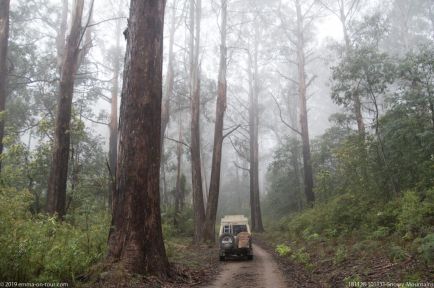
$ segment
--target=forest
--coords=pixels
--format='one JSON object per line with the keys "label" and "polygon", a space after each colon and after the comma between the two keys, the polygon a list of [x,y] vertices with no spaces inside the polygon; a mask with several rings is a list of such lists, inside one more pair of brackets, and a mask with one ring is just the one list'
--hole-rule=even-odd
{"label": "forest", "polygon": [[[434,287],[434,1],[428,0],[27,0],[0,0],[0,287],[376,287]],[[249,260],[225,259],[220,224],[226,215],[243,215],[248,218],[249,246],[253,253]]]}

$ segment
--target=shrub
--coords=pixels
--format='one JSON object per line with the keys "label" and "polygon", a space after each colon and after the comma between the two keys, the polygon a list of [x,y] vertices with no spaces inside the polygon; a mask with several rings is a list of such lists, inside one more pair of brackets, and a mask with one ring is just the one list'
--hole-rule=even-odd
{"label": "shrub", "polygon": [[280,256],[287,256],[291,254],[292,253],[292,249],[288,245],[282,244],[278,244],[280,245],[277,245],[275,250],[279,255]]}
{"label": "shrub", "polygon": [[426,192],[422,200],[418,193],[411,191],[405,192],[403,197],[401,200],[401,208],[398,215],[397,230],[407,239],[413,239],[419,236],[424,236],[430,232],[432,228],[432,223],[434,219],[434,188]]}
{"label": "shrub", "polygon": [[309,269],[313,267],[311,263],[310,262],[310,256],[309,254],[304,247],[301,248],[296,250],[292,253],[291,258],[293,260],[298,263],[303,265],[307,268]]}
{"label": "shrub", "polygon": [[434,262],[434,233],[431,233],[421,239],[420,244],[420,245],[417,250],[420,254],[423,260],[428,264],[433,264]]}
{"label": "shrub", "polygon": [[412,191],[409,191],[404,193],[402,200],[402,204],[400,213],[398,216],[398,220],[397,227],[400,232],[408,237],[412,237],[415,235],[419,234],[420,229],[423,225],[423,207],[420,202],[419,198],[416,192]]}
{"label": "shrub", "polygon": [[33,281],[40,282],[74,282],[75,278],[86,271],[89,266],[105,255],[109,218],[105,212],[95,213],[80,222],[81,226],[74,226],[64,222],[58,222],[55,218],[44,215],[31,215],[28,208],[32,201],[31,195],[26,191],[20,191],[10,188],[0,188],[0,235],[0,279],[25,282]]}
{"label": "shrub", "polygon": [[343,262],[347,257],[347,251],[345,247],[343,246],[339,246],[336,251],[335,254],[333,261],[333,262],[335,265]]}
{"label": "shrub", "polygon": [[360,253],[364,253],[368,251],[373,251],[379,248],[380,244],[379,241],[367,240],[363,240],[353,245],[352,250],[355,252]]}
{"label": "shrub", "polygon": [[393,261],[399,261],[404,260],[407,256],[407,254],[405,250],[401,247],[395,244],[392,244],[389,249],[389,258]]}
{"label": "shrub", "polygon": [[371,234],[370,238],[373,239],[382,239],[386,237],[390,234],[390,229],[387,227],[383,227],[381,226]]}

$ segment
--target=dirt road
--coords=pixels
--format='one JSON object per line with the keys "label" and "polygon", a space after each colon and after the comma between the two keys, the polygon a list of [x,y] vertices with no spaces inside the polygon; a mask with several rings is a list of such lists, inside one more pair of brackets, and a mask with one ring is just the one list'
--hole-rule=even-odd
{"label": "dirt road", "polygon": [[288,287],[284,280],[283,276],[272,256],[259,246],[253,245],[254,258],[252,261],[242,260],[228,260],[222,263],[223,267],[221,272],[212,284],[204,287],[213,288],[229,287],[246,288],[254,287],[257,288],[266,288],[270,287],[277,288],[284,288]]}

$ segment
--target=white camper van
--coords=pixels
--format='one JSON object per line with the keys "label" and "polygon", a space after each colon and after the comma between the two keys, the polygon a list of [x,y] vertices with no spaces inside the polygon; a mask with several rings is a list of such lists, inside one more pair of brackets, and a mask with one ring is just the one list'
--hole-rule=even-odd
{"label": "white camper van", "polygon": [[225,260],[227,256],[238,256],[247,257],[248,261],[253,259],[252,242],[252,238],[250,228],[248,223],[248,219],[243,215],[227,215],[222,218],[220,228],[219,234],[220,256],[220,260],[223,261]]}

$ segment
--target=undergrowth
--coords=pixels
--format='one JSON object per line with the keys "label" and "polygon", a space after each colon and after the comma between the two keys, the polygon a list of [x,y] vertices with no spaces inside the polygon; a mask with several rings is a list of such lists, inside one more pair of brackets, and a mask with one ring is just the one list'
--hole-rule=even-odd
{"label": "undergrowth", "polygon": [[[286,217],[276,222],[269,222],[267,233],[262,236],[275,245],[275,250],[281,257],[287,257],[308,267],[320,263],[321,259],[314,263],[310,259],[309,254],[315,253],[317,257],[329,259],[334,266],[338,266],[355,255],[368,258],[378,254],[388,258],[391,263],[403,262],[409,259],[414,259],[428,270],[433,269],[434,265],[434,188],[423,194],[419,194],[413,191],[408,191],[393,200],[383,203],[374,199],[366,198],[349,194],[340,195],[303,212]],[[327,254],[322,249],[328,246],[332,252]]]}
{"label": "undergrowth", "polygon": [[33,199],[31,194],[27,190],[19,191],[15,189],[2,187],[0,193],[0,279],[4,281],[25,282],[66,282],[74,284],[76,278],[86,272],[88,268],[102,258],[106,252],[107,235],[109,226],[109,216],[104,212],[95,212],[85,211],[77,212],[74,216],[74,223],[80,223],[73,225],[66,220],[61,222],[45,214],[33,214],[29,212]]}

